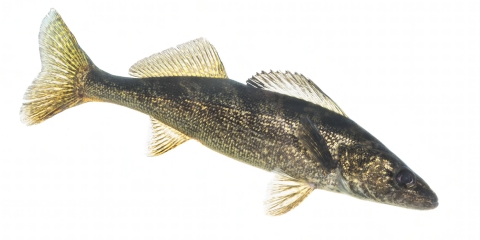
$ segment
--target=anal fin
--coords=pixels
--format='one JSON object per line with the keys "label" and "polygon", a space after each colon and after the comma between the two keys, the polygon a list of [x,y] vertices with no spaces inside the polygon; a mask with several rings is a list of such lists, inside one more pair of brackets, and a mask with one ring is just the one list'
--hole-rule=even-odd
{"label": "anal fin", "polygon": [[281,215],[286,213],[298,206],[315,188],[314,186],[306,181],[302,180],[296,179],[282,172],[275,171],[276,175],[273,181],[270,186],[268,199],[265,202],[266,208],[266,212],[268,215],[275,216]]}
{"label": "anal fin", "polygon": [[152,125],[153,131],[153,135],[149,145],[149,156],[157,156],[162,154],[172,149],[186,141],[189,140],[189,137],[178,131],[168,126],[152,117],[151,118]]}

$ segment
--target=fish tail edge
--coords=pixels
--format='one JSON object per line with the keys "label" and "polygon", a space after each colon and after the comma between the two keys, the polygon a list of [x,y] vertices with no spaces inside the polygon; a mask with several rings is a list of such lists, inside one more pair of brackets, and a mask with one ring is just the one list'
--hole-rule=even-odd
{"label": "fish tail edge", "polygon": [[51,117],[67,109],[85,102],[83,86],[89,72],[95,67],[92,62],[79,46],[75,38],[55,9],[51,9],[47,16],[43,20],[39,35],[39,46],[42,65],[42,70],[26,91],[24,95],[24,102],[20,111],[21,121],[28,125],[38,124]]}

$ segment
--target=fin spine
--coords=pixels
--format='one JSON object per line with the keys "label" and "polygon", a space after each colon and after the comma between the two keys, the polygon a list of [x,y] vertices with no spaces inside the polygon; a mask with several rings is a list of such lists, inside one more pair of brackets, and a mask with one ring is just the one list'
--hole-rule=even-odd
{"label": "fin spine", "polygon": [[300,99],[313,103],[332,111],[344,116],[347,117],[341,108],[329,97],[312,81],[301,74],[296,73],[292,73],[288,71],[284,73],[279,71],[275,72],[271,71],[267,73],[263,71],[247,80],[247,84],[253,87],[283,94]]}

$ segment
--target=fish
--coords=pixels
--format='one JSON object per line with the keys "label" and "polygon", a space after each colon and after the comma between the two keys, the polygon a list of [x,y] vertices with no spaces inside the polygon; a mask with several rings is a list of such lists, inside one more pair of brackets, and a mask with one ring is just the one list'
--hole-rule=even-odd
{"label": "fish", "polygon": [[149,155],[159,156],[192,139],[217,152],[236,160],[273,173],[275,176],[269,187],[267,199],[264,203],[267,215],[276,216],[284,214],[295,208],[315,189],[320,189],[349,195],[360,199],[407,208],[420,210],[433,209],[438,206],[438,198],[425,181],[377,139],[348,117],[344,111],[311,80],[299,73],[273,71],[256,73],[244,83],[229,79],[216,50],[206,39],[200,38],[154,54],[135,63],[129,70],[130,77],[115,76],[99,69],[80,47],[76,39],[56,10],[52,8],[42,22],[39,37],[40,53],[42,65],[41,71],[26,91],[20,112],[22,122],[28,125],[37,124],[67,109],[89,102],[106,102],[123,106],[150,116],[153,132],[149,147]]}

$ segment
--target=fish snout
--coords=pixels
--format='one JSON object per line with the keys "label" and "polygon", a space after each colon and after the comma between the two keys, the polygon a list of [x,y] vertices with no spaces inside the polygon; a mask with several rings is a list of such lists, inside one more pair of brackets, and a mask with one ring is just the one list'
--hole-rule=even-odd
{"label": "fish snout", "polygon": [[439,204],[437,195],[431,190],[429,188],[425,189],[406,189],[392,193],[390,199],[392,205],[408,208],[420,210],[427,210],[436,208]]}

